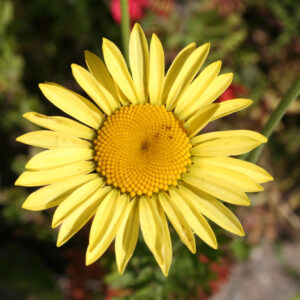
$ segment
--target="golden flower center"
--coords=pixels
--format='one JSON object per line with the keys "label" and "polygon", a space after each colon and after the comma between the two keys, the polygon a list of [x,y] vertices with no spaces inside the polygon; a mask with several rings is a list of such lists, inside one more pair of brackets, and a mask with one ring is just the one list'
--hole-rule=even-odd
{"label": "golden flower center", "polygon": [[120,189],[124,193],[129,193],[131,197],[144,194],[150,196],[160,190],[168,191],[168,186],[172,185],[176,186],[181,174],[186,172],[186,167],[191,163],[190,158],[190,151],[191,145],[180,121],[176,118],[172,112],[168,112],[164,106],[153,106],[149,104],[126,106],[117,111],[104,122],[102,127],[98,132],[97,138],[94,140],[95,158],[97,165],[97,172],[106,177],[106,183]]}

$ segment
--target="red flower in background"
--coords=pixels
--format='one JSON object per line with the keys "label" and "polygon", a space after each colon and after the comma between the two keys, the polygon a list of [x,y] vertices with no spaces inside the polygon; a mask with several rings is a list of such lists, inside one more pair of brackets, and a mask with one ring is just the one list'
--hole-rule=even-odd
{"label": "red flower in background", "polygon": [[205,255],[204,254],[200,254],[199,256],[199,260],[200,262],[205,264],[210,262],[209,258]]}
{"label": "red flower in background", "polygon": [[[144,8],[148,7],[149,0],[130,0],[128,1],[129,9],[129,13],[131,21],[134,22],[143,18],[144,14]],[[111,3],[110,7],[113,18],[117,23],[121,23],[121,9],[120,0],[112,0]]]}
{"label": "red flower in background", "polygon": [[[172,0],[128,0],[130,20],[133,23],[143,18],[145,9],[150,9],[157,14],[161,16],[167,17],[174,7],[174,1]],[[110,8],[113,18],[117,23],[121,23],[121,9],[120,0],[112,0],[111,3]]]}
{"label": "red flower in background", "polygon": [[210,281],[209,285],[213,294],[215,294],[219,291],[221,287],[227,280],[230,273],[230,266],[229,262],[223,259],[222,259],[220,263],[218,265],[216,262],[212,262],[210,267],[213,272],[215,272],[216,276],[216,279]]}
{"label": "red flower in background", "polygon": [[233,99],[240,96],[240,95],[244,95],[247,94],[248,91],[247,88],[242,85],[238,84],[231,84],[217,100],[216,102],[221,102]]}

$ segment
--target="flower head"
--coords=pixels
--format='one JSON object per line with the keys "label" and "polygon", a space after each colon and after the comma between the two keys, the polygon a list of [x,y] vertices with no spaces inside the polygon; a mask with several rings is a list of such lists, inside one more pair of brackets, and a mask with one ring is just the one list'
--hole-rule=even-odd
{"label": "flower head", "polygon": [[208,54],[209,43],[198,47],[193,43],[184,48],[177,56],[165,75],[163,48],[157,35],[152,36],[149,50],[146,38],[140,26],[136,24],[131,33],[129,47],[130,72],[118,47],[107,39],[103,39],[103,52],[105,64],[95,55],[86,50],[85,55],[88,70],[73,63],[72,72],[77,82],[94,102],[55,83],[40,84],[41,91],[49,101],[73,118],[46,116],[33,112],[25,113],[25,118],[46,129],[25,134],[16,139],[23,143],[48,149],[34,156],[26,165],[27,170],[16,180],[16,185],[29,186],[44,186],[28,196],[23,205],[25,209],[40,210],[58,206],[54,214],[52,227],[60,226],[57,245],[63,245],[93,217],[85,263],[90,264],[99,259],[114,239],[118,270],[122,273],[136,246],[140,226],[145,241],[165,275],[168,273],[172,258],[172,248],[167,217],[183,242],[194,254],[196,250],[194,233],[212,248],[217,248],[216,237],[206,217],[230,232],[242,236],[244,232],[237,218],[223,203],[249,206],[250,202],[245,192],[255,192],[264,190],[260,184],[273,179],[264,169],[253,164],[230,157],[247,152],[268,140],[261,134],[247,130],[232,130],[197,134],[210,122],[249,106],[252,100],[236,99],[218,103],[213,103],[232,82],[232,73],[219,75],[222,62],[216,61],[199,71]]}

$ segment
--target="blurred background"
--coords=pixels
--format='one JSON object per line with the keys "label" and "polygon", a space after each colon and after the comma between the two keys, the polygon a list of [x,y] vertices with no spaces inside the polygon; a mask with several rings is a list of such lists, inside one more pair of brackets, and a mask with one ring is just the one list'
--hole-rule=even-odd
{"label": "blurred background", "polygon": [[[164,278],[155,261],[141,239],[123,276],[118,275],[112,246],[100,261],[88,267],[84,266],[89,226],[82,230],[70,241],[60,248],[56,248],[57,231],[51,229],[51,218],[54,211],[30,212],[21,209],[21,204],[32,189],[13,186],[15,180],[24,169],[25,161],[39,150],[14,142],[17,136],[37,128],[21,117],[24,112],[33,111],[53,115],[61,113],[44,98],[38,88],[38,82],[54,81],[80,92],[71,74],[70,63],[84,64],[83,51],[87,49],[101,56],[101,37],[108,37],[121,47],[120,22],[120,5],[118,0],[30,0],[0,0],[0,110],[3,114],[0,120],[1,187],[0,192],[0,300],[27,300],[174,299],[200,299],[293,300],[300,299],[300,135],[300,100],[296,100],[291,106],[269,141],[258,162],[271,173],[276,180],[265,185],[265,192],[251,195],[252,207],[234,209],[246,231],[246,238],[238,238],[214,226],[220,246],[218,251],[209,248],[197,239],[197,255],[192,255],[181,243],[176,235],[172,233],[174,257],[168,279]],[[300,72],[300,0],[129,0],[131,20],[140,22],[148,38],[155,31],[162,40],[166,53],[166,65],[170,64],[178,51],[193,40],[199,44],[211,42],[211,51],[207,63],[220,59],[224,62],[222,72],[235,72],[233,83],[218,101],[224,101],[236,97],[253,99],[254,103],[250,108],[212,123],[207,130],[248,129],[260,131],[267,118]]]}

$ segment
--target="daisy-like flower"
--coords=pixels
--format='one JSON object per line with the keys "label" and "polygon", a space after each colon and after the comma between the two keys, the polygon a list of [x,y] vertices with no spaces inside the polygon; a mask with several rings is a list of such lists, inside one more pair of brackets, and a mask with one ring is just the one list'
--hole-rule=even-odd
{"label": "daisy-like flower", "polygon": [[47,149],[31,158],[26,166],[27,170],[15,181],[18,186],[44,186],[29,195],[22,207],[29,210],[42,210],[57,206],[52,223],[53,228],[60,226],[57,243],[58,247],[66,242],[93,217],[86,256],[87,266],[99,259],[114,239],[117,265],[121,274],[136,248],[140,226],[145,241],[166,277],[172,258],[172,248],[167,218],[173,226],[182,241],[192,253],[196,252],[194,233],[212,248],[217,249],[216,237],[206,217],[233,234],[244,236],[244,231],[238,219],[222,202],[238,205],[250,205],[246,192],[255,192],[264,190],[260,184],[272,180],[271,176],[263,169],[251,163],[229,157],[247,152],[268,140],[261,134],[247,130],[235,130],[212,132],[197,135],[208,123],[249,106],[252,100],[236,99],[220,103],[213,103],[232,82],[232,73],[218,75],[222,62],[216,61],[198,73],[208,54],[209,43],[196,48],[195,43],[190,44],[179,53],[165,75],[164,52],[160,41],[154,33],[149,48],[145,36],[140,26],[136,24],[131,33],[129,45],[130,72],[120,51],[115,44],[106,39],[102,40],[105,65],[96,55],[86,51],[85,58],[88,69],[72,64],[74,78],[94,103],[74,92],[54,83],[40,84],[40,89],[48,100],[76,120],[64,117],[43,115],[33,112],[25,113],[24,118],[46,129],[25,134],[17,138],[19,142]]}

